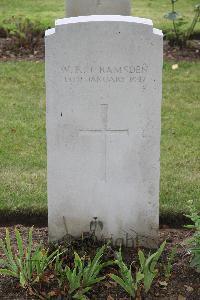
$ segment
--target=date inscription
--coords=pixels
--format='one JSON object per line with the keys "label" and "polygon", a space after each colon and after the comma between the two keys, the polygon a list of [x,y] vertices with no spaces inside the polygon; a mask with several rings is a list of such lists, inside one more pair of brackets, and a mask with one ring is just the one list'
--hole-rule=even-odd
{"label": "date inscription", "polygon": [[147,76],[149,67],[146,63],[142,63],[144,64],[136,65],[114,66],[103,65],[99,66],[93,66],[65,65],[60,68],[64,76],[64,81],[69,84],[76,83],[74,84],[89,83],[97,84],[102,83],[113,83],[117,84],[126,83],[133,83],[144,84]]}

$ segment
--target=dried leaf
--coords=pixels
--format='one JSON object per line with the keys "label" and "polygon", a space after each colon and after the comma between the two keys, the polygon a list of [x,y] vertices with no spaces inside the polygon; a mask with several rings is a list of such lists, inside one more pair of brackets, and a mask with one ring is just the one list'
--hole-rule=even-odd
{"label": "dried leaf", "polygon": [[42,279],[43,282],[48,283],[50,282],[50,277],[45,275],[44,275]]}
{"label": "dried leaf", "polygon": [[117,283],[113,281],[108,281],[104,283],[104,287],[105,285],[108,289],[111,288],[118,286],[117,285]]}
{"label": "dried leaf", "polygon": [[184,285],[184,287],[185,287],[187,292],[193,292],[194,290],[194,288],[190,286]]}
{"label": "dried leaf", "polygon": [[58,294],[54,291],[52,291],[48,293],[48,296],[53,297],[57,295]]}
{"label": "dried leaf", "polygon": [[185,297],[180,294],[181,295],[179,295],[177,300],[186,300],[186,297]]}
{"label": "dried leaf", "polygon": [[34,293],[31,287],[28,287],[28,292],[31,297],[32,295],[33,297]]}
{"label": "dried leaf", "polygon": [[104,286],[109,289],[110,288],[112,287],[110,283],[108,282],[106,282],[105,281]]}
{"label": "dried leaf", "polygon": [[114,300],[114,299],[110,294],[107,298],[107,300]]}
{"label": "dried leaf", "polygon": [[173,64],[172,66],[172,70],[175,70],[179,68],[179,65],[177,64]]}
{"label": "dried leaf", "polygon": [[51,290],[48,294],[48,296],[53,297],[58,296],[62,293],[58,290],[53,290],[52,292]]}
{"label": "dried leaf", "polygon": [[163,287],[167,287],[168,285],[169,284],[165,281],[158,281],[159,285]]}

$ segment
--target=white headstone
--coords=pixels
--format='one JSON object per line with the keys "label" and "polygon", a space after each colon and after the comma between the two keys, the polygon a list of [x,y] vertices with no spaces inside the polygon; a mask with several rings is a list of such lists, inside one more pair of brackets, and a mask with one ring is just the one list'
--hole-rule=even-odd
{"label": "white headstone", "polygon": [[104,239],[110,238],[114,244],[123,243],[130,246],[135,240],[136,234],[142,244],[152,246],[156,244],[159,222],[159,194],[161,109],[162,83],[163,40],[161,31],[154,29],[150,20],[132,17],[114,16],[90,16],[57,20],[55,29],[47,30],[46,35],[46,70],[48,178],[49,240],[57,240],[67,234],[78,236],[93,229]]}
{"label": "white headstone", "polygon": [[130,0],[66,0],[66,16],[71,17],[81,16],[94,15],[131,15],[131,9]]}

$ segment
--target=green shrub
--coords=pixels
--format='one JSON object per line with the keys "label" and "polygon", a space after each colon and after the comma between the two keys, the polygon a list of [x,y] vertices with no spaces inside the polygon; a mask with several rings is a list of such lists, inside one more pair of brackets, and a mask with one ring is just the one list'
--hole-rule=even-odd
{"label": "green shrub", "polygon": [[173,266],[174,259],[177,253],[177,246],[173,247],[173,248],[168,258],[167,259],[167,263],[168,264],[164,265],[164,269],[165,275],[166,280],[169,280],[170,276],[171,277]]}
{"label": "green shrub", "polygon": [[137,270],[134,277],[133,277],[131,265],[129,268],[122,260],[121,249],[120,251],[116,253],[117,258],[115,262],[118,266],[119,268],[120,276],[115,275],[110,273],[110,277],[122,287],[127,293],[130,297],[135,298],[136,295],[140,294],[141,284],[141,282],[144,286],[145,292],[147,293],[151,287],[152,284],[154,279],[157,275],[158,274],[158,270],[156,268],[159,259],[165,247],[166,242],[163,242],[159,249],[154,253],[152,255],[148,255],[146,259],[144,254],[140,249],[138,252],[139,261],[140,263],[140,267],[138,271]]}
{"label": "green shrub", "polygon": [[48,266],[59,256],[59,250],[54,251],[53,253],[49,255],[47,250],[44,249],[40,243],[34,251],[33,246],[32,236],[33,228],[30,228],[28,235],[28,243],[25,248],[23,245],[23,241],[20,232],[15,228],[15,233],[17,244],[17,253],[15,254],[12,248],[10,238],[9,230],[6,228],[6,233],[5,242],[0,238],[0,247],[3,252],[4,258],[0,260],[0,274],[14,277],[18,279],[22,287],[25,288],[39,281],[43,275]]}
{"label": "green shrub", "polygon": [[15,39],[15,43],[17,47],[34,47],[34,46],[37,41],[38,37],[42,36],[44,31],[42,26],[40,22],[38,21],[32,21],[28,18],[20,17],[14,17],[7,19],[3,20],[3,27],[6,32],[8,37],[12,37]]}
{"label": "green shrub", "polygon": [[122,258],[121,249],[120,251],[116,253],[116,258],[115,262],[118,266],[119,268],[120,276],[118,276],[114,274],[110,274],[110,277],[124,289],[130,297],[135,298],[136,294],[137,293],[139,288],[139,284],[144,277],[144,276],[140,271],[136,272],[135,277],[136,278],[133,277],[132,270],[131,266],[129,267],[124,263]]}
{"label": "green shrub", "polygon": [[192,254],[191,264],[192,265],[190,266],[195,268],[197,272],[200,272],[200,216],[197,211],[195,207],[193,206],[193,202],[191,207],[190,205],[190,214],[185,216],[191,219],[191,221],[195,224],[184,226],[187,228],[196,230],[193,236],[189,241],[190,248],[189,249]]}
{"label": "green shrub", "polygon": [[114,263],[111,261],[102,263],[102,258],[106,246],[105,245],[99,249],[96,254],[93,260],[88,260],[87,262],[85,258],[81,258],[75,251],[73,267],[65,266],[65,268],[62,268],[63,262],[56,258],[55,268],[55,272],[58,277],[60,287],[63,286],[65,291],[67,286],[67,294],[71,296],[74,299],[87,299],[85,295],[91,289],[93,285],[103,280],[106,276],[99,276],[102,269],[109,265]]}
{"label": "green shrub", "polygon": [[138,253],[140,265],[140,270],[141,272],[144,276],[143,280],[145,292],[148,292],[151,287],[152,283],[154,279],[157,275],[158,274],[158,270],[156,268],[157,264],[159,259],[162,254],[166,244],[166,241],[162,243],[160,247],[156,252],[151,255],[149,255],[148,254],[147,259],[144,254],[140,249]]}
{"label": "green shrub", "polygon": [[179,0],[170,0],[172,8],[170,12],[166,13],[164,17],[169,20],[172,21],[173,27],[173,34],[168,33],[167,37],[172,40],[175,40],[175,43],[181,46],[185,45],[189,39],[190,39],[194,32],[195,27],[200,18],[200,3],[194,6],[194,15],[190,25],[187,29],[184,30],[182,26],[188,23],[189,22],[186,22],[181,14],[175,10],[175,3]]}

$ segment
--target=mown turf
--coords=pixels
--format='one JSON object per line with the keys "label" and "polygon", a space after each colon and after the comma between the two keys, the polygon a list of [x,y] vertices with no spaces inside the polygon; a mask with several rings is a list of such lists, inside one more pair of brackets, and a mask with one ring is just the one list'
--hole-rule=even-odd
{"label": "mown turf", "polygon": [[[0,66],[0,105],[1,109],[0,120],[0,210],[9,213],[18,211],[22,212],[37,213],[47,211],[46,178],[46,155],[45,132],[45,99],[44,76],[44,64],[40,62],[2,62]],[[173,215],[187,211],[187,200],[193,200],[196,206],[200,209],[200,158],[199,154],[200,144],[200,102],[199,96],[200,74],[200,63],[181,62],[177,70],[172,70],[171,63],[165,63],[164,67],[163,90],[162,131],[161,154],[161,190],[160,197],[161,215],[168,214]]]}
{"label": "mown turf", "polygon": [[53,26],[54,22],[55,19],[64,17],[65,13],[64,8],[64,0],[56,0],[58,1],[52,0],[0,0],[0,22],[2,25],[2,21],[11,18],[12,16],[19,17],[26,17],[32,20],[38,21],[42,23],[45,29],[49,26]]}
{"label": "mown turf", "polygon": [[36,210],[42,210],[46,209],[46,164],[45,125],[45,107],[44,84],[44,67],[43,63],[23,62],[19,63],[0,63],[0,106],[1,108],[0,121],[0,209],[12,210],[14,211],[18,209],[23,210],[27,208],[31,211]]}
{"label": "mown turf", "polygon": [[200,130],[200,98],[199,94],[200,78],[200,63],[181,62],[177,70],[172,70],[170,62],[164,65],[163,98],[162,123],[161,158],[161,191],[160,196],[161,208],[161,212],[169,212],[171,213],[179,211],[181,212],[187,210],[187,200],[193,200],[195,204],[200,210],[200,157],[199,153],[200,149],[200,140],[199,136]]}
{"label": "mown turf", "polygon": [[[163,17],[167,12],[171,11],[171,0],[132,0],[132,15],[148,18],[149,18],[153,20],[154,26],[164,30],[165,31],[167,31],[172,28],[172,22],[167,20]],[[194,14],[194,7],[198,2],[199,4],[199,0],[178,0],[176,3],[176,9],[182,16],[186,22],[188,24],[186,24],[182,27],[186,29],[191,22]],[[200,31],[200,24],[198,23],[196,27],[196,31]]]}
{"label": "mown turf", "polygon": [[[0,23],[1,25],[3,20],[11,18],[13,16],[21,16],[30,18],[32,20],[37,20],[41,22],[44,28],[48,27],[53,26],[55,19],[64,17],[65,13],[65,0],[56,0],[58,1],[50,0],[0,0]],[[172,27],[171,22],[164,19],[163,17],[165,13],[171,10],[171,0],[132,0],[132,15],[149,18],[153,20],[155,26],[161,29],[168,30]],[[177,9],[186,19],[186,21],[191,22],[193,14],[193,9],[195,4],[199,3],[199,0],[179,0],[176,5]],[[196,30],[200,31],[200,23],[197,23]]]}

